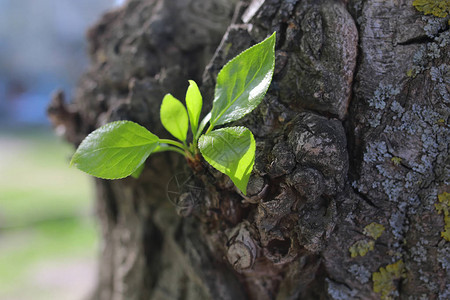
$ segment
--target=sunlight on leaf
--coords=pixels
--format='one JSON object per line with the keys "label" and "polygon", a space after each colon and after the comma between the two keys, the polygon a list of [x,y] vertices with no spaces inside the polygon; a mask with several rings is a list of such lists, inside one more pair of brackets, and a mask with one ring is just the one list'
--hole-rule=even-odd
{"label": "sunlight on leaf", "polygon": [[250,130],[244,127],[229,127],[216,130],[201,136],[199,140],[199,148],[206,161],[219,171],[229,176],[236,186],[245,194],[249,178],[253,168],[255,157],[255,141],[253,135]]}
{"label": "sunlight on leaf", "polygon": [[276,36],[274,32],[270,37],[258,44],[246,50],[227,63],[218,74],[212,111],[211,121],[210,122],[212,126],[220,125],[238,120],[250,112],[259,105],[270,85],[274,71],[275,57],[275,46]]}
{"label": "sunlight on leaf", "polygon": [[185,108],[183,104],[177,99],[170,94],[167,94],[163,99],[161,106],[160,113],[161,122],[165,129],[170,133],[176,138],[182,141],[186,141],[187,134],[188,130],[188,116]]}
{"label": "sunlight on leaf", "polygon": [[117,121],[105,125],[94,131],[85,138],[78,148],[72,158],[71,163],[81,170],[94,176],[106,179],[117,179],[126,177],[130,175],[138,169],[157,146],[159,141],[159,138],[140,125],[130,121]]}

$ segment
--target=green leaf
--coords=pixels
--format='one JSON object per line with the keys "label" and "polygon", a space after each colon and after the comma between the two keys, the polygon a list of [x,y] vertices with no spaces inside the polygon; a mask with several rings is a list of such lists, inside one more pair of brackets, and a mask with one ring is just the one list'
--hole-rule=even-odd
{"label": "green leaf", "polygon": [[246,50],[227,63],[218,74],[212,111],[211,124],[213,126],[220,125],[237,120],[241,118],[253,110],[262,100],[271,82],[274,70],[275,58],[275,31],[270,37],[258,44]]}
{"label": "green leaf", "polygon": [[157,146],[159,142],[159,138],[140,125],[130,121],[117,121],[105,125],[92,132],[82,142],[75,153],[72,158],[71,163],[81,170],[94,176],[106,179],[117,179],[126,177],[130,175],[138,169]]}
{"label": "green leaf", "polygon": [[138,179],[142,173],[144,169],[145,165],[144,163],[142,164],[130,175],[134,178]]}
{"label": "green leaf", "polygon": [[186,93],[186,102],[187,110],[189,115],[189,119],[193,136],[195,136],[197,132],[198,124],[202,107],[202,97],[199,89],[197,85],[193,80],[189,80],[190,85],[189,86]]}
{"label": "green leaf", "polygon": [[170,133],[176,138],[182,141],[186,141],[187,134],[188,128],[188,116],[185,108],[183,104],[177,99],[170,94],[167,94],[163,99],[161,106],[160,112],[160,116],[161,122],[165,129]]}
{"label": "green leaf", "polygon": [[255,157],[255,141],[253,135],[250,130],[244,127],[229,127],[213,131],[201,136],[199,140],[199,148],[206,161],[219,171],[229,176],[236,186],[240,190],[246,195],[246,190],[249,178],[253,168]]}

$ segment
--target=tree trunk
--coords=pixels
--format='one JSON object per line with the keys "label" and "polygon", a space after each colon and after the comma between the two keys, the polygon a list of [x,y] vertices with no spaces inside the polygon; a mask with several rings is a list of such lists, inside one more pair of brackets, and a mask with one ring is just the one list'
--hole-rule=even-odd
{"label": "tree trunk", "polygon": [[209,168],[202,174],[194,176],[180,155],[162,153],[151,156],[140,179],[128,178],[114,181],[96,180],[97,209],[102,231],[102,240],[97,289],[92,298],[104,300],[163,299],[388,299],[450,299],[449,191],[449,33],[448,18],[425,16],[414,8],[411,0],[260,0],[246,1],[206,0],[130,0],[124,7],[106,14],[88,33],[92,68],[82,77],[73,104],[65,105],[62,94],[55,96],[49,109],[54,124],[64,131],[67,139],[76,145],[91,131],[107,122],[126,119],[138,122],[160,136],[166,135],[159,122],[159,108],[164,94],[169,92],[182,100],[190,78],[200,83],[207,111],[211,107],[216,75],[222,66],[236,54],[277,31],[276,68],[272,85],[260,106],[238,123],[250,127],[257,141],[256,161],[248,189],[250,196],[244,199],[226,177]]}

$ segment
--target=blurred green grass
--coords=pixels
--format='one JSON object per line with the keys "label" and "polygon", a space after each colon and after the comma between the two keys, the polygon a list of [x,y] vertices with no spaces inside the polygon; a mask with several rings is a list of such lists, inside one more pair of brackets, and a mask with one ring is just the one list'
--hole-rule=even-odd
{"label": "blurred green grass", "polygon": [[[69,166],[69,159],[73,151],[72,147],[53,135],[49,129],[43,128],[19,129],[0,130],[0,299],[24,299],[20,297],[13,298],[14,292],[29,287],[39,292],[39,287],[31,287],[30,277],[34,266],[46,261],[58,260],[67,261],[80,258],[94,259],[97,246],[97,234],[92,215],[92,193],[88,176]],[[45,299],[58,299],[45,291],[40,291],[46,294]],[[37,294],[31,294],[33,299],[39,298]]]}

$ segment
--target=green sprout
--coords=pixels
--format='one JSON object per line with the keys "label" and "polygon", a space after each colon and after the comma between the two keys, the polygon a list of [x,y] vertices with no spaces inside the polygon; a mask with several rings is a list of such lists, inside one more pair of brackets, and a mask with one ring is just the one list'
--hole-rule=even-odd
{"label": "green sprout", "polygon": [[[97,177],[107,179],[117,179],[131,176],[138,178],[143,169],[145,160],[153,153],[171,151],[184,155],[190,164],[194,165],[203,157],[209,164],[219,171],[229,176],[238,189],[245,195],[249,178],[255,161],[255,140],[251,131],[243,126],[215,128],[240,119],[249,113],[259,105],[270,85],[274,70],[276,36],[274,32],[270,37],[246,50],[231,60],[222,68],[217,77],[212,110],[199,123],[203,102],[201,93],[196,83],[190,79],[186,95],[186,105],[168,93],[163,99],[160,111],[161,122],[165,129],[178,140],[161,139],[143,127],[131,121],[118,121],[109,123],[93,131],[82,141],[72,158],[71,163],[84,172]],[[189,126],[192,134],[192,141],[187,141]],[[203,132],[209,123],[205,133]]]}

